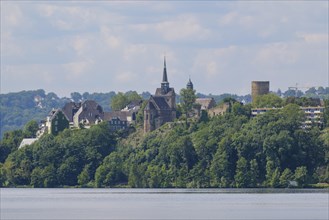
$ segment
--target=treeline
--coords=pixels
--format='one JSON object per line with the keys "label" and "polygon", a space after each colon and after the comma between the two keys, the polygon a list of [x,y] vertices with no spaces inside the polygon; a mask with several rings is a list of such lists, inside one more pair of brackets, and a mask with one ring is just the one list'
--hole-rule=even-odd
{"label": "treeline", "polygon": [[[26,123],[32,120],[39,122],[45,119],[46,117],[53,108],[62,108],[66,103],[71,101],[80,102],[84,100],[94,100],[103,107],[103,111],[111,111],[111,107],[110,105],[112,98],[116,96],[116,92],[100,93],[91,93],[85,92],[81,94],[77,92],[72,92],[68,98],[66,97],[59,98],[55,93],[51,92],[47,93],[44,90],[40,89],[33,91],[25,91],[14,93],[0,94],[0,109],[1,113],[0,118],[0,139],[2,138],[5,132],[18,129],[22,129]],[[143,93],[142,95],[147,97],[148,93]]]}
{"label": "treeline", "polygon": [[[43,89],[32,91],[23,91],[15,93],[0,94],[0,140],[6,131],[22,129],[26,123],[32,120],[39,122],[40,120],[44,120],[48,113],[54,108],[61,108],[68,102],[72,101],[79,102],[85,100],[94,100],[103,107],[103,111],[111,111],[111,106],[112,98],[122,93],[109,92],[107,93],[92,93],[86,92],[82,93],[76,92],[72,92],[69,97],[59,97],[53,92],[46,93]],[[280,89],[275,93],[280,97],[303,97],[314,98],[329,99],[329,87],[325,88],[321,87],[317,88],[313,87],[304,92],[297,90],[288,90],[282,93]],[[196,97],[213,97],[218,104],[227,98],[233,98],[241,102],[247,103],[251,102],[251,96],[249,95],[240,96],[232,94],[227,94],[227,93],[219,95],[208,94],[208,95],[198,93]],[[145,100],[149,98],[151,94],[148,92],[143,92],[140,96]],[[134,93],[133,91],[129,91],[124,94],[129,95]],[[180,102],[180,96],[177,94],[176,101]]]}
{"label": "treeline", "polygon": [[11,144],[12,148],[8,156],[0,161],[1,172],[0,181],[2,186],[14,186],[23,185],[35,187],[58,187],[69,186],[92,187],[288,187],[295,181],[300,187],[313,183],[324,182],[329,183],[329,131],[328,127],[322,130],[315,126],[309,130],[301,129],[301,124],[304,120],[304,115],[297,104],[288,104],[282,109],[270,111],[255,118],[250,118],[250,105],[242,105],[237,101],[226,115],[210,118],[203,117],[201,121],[189,120],[188,125],[181,121],[170,123],[151,133],[144,135],[138,125],[136,131],[112,132],[106,123],[94,126],[90,129],[74,130],[66,130],[57,136],[45,135],[38,141],[31,145],[18,150],[19,137],[18,131],[8,132],[0,146],[0,150]]}

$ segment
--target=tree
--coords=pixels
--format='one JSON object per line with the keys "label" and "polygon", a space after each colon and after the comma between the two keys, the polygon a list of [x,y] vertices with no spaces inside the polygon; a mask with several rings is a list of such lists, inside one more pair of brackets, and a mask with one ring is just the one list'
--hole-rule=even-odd
{"label": "tree", "polygon": [[279,168],[276,168],[274,172],[271,177],[269,186],[274,188],[279,187],[280,179],[280,173]]}
{"label": "tree", "polygon": [[28,122],[25,126],[23,130],[23,134],[25,138],[35,138],[36,136],[36,134],[39,128],[38,123],[34,120],[32,120]]}
{"label": "tree", "polygon": [[39,167],[37,167],[32,171],[31,176],[31,185],[35,188],[40,188],[44,187],[44,183],[43,170]]}
{"label": "tree", "polygon": [[280,182],[280,187],[284,187],[284,188],[289,186],[289,181],[293,180],[293,174],[289,168],[286,168],[282,173],[280,177],[279,184]]}
{"label": "tree", "polygon": [[280,97],[275,94],[269,93],[271,94],[262,95],[258,96],[257,95],[253,101],[253,107],[261,108],[266,107],[270,108],[277,107],[282,107],[283,105],[283,101]]}
{"label": "tree", "polygon": [[91,178],[90,177],[89,171],[90,167],[89,165],[86,165],[80,174],[79,173],[78,180],[78,184],[81,186],[86,186],[89,182]]}
{"label": "tree", "polygon": [[254,159],[250,161],[250,186],[252,187],[256,187],[257,185],[257,183],[259,175],[259,171],[258,164],[256,159]]}
{"label": "tree", "polygon": [[247,161],[244,157],[240,157],[240,158],[237,162],[237,166],[236,170],[235,181],[236,187],[240,188],[244,188],[249,186],[250,181],[248,169],[248,165]]}
{"label": "tree", "polygon": [[80,93],[76,92],[72,92],[71,95],[71,100],[72,98],[74,102],[80,102],[83,98],[83,97]]}
{"label": "tree", "polygon": [[112,110],[113,110],[117,111],[122,109],[126,106],[131,102],[133,101],[137,101],[142,100],[141,95],[140,97],[136,91],[130,91],[126,93],[125,94],[121,92],[120,92],[112,98],[111,102],[111,106]]}
{"label": "tree", "polygon": [[194,104],[196,99],[195,90],[189,89],[181,89],[180,94],[181,98],[181,103],[182,109],[186,116],[186,127],[187,125],[187,120],[193,108],[193,104]]}
{"label": "tree", "polygon": [[129,105],[129,102],[142,100],[142,97],[135,91],[128,91],[130,92],[126,92],[125,95],[127,97],[128,103]]}
{"label": "tree", "polygon": [[117,95],[112,98],[111,102],[111,106],[112,110],[116,111],[120,110],[125,107],[128,103],[128,99],[125,95],[125,94],[121,92],[120,91]]}
{"label": "tree", "polygon": [[295,171],[294,178],[295,176],[295,181],[297,181],[298,185],[298,186],[303,187],[305,185],[307,178],[307,170],[305,166],[300,166],[302,167],[297,167]]}

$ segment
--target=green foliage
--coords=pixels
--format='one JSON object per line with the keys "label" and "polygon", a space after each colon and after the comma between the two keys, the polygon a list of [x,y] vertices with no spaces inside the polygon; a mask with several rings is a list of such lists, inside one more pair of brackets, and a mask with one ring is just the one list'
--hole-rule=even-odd
{"label": "green foliage", "polygon": [[180,99],[181,103],[180,104],[183,111],[184,114],[185,112],[186,120],[186,126],[187,124],[187,120],[192,110],[196,99],[195,90],[189,89],[181,89],[180,94]]}
{"label": "green foliage", "polygon": [[286,168],[282,173],[279,180],[280,187],[281,187],[285,188],[289,186],[289,181],[292,181],[294,179],[293,174],[289,168]]}
{"label": "green foliage", "polygon": [[201,122],[192,122],[187,130],[183,122],[179,121],[164,125],[159,129],[144,135],[140,129],[129,135],[122,133],[115,133],[110,130],[107,123],[103,123],[93,126],[89,129],[71,130],[66,129],[56,136],[50,135],[44,135],[32,145],[18,150],[17,147],[23,136],[22,130],[6,134],[0,148],[3,152],[7,151],[1,170],[0,183],[7,186],[29,185],[35,187],[59,187],[63,186],[100,187],[115,187],[119,186],[160,188],[169,187],[289,187],[289,181],[295,180],[301,186],[318,181],[328,181],[329,142],[328,129],[320,130],[316,128],[304,130],[300,127],[305,117],[297,104],[289,104],[281,109],[270,111],[255,118],[250,118],[250,107],[236,103],[232,105],[232,111],[222,116],[217,116]]}
{"label": "green foliage", "polygon": [[9,154],[17,150],[23,138],[23,134],[22,130],[15,130],[13,131],[9,131],[5,133],[3,138],[1,142],[0,143],[0,163],[4,163]]}
{"label": "green foliage", "polygon": [[24,139],[25,138],[35,138],[36,136],[36,134],[39,128],[38,123],[34,120],[29,121],[24,127],[23,132]]}
{"label": "green foliage", "polygon": [[249,181],[248,165],[247,160],[243,157],[242,157],[237,161],[237,165],[235,179],[235,183],[237,188],[245,188],[249,186],[250,179]]}
{"label": "green foliage", "polygon": [[295,179],[300,187],[304,186],[306,184],[307,176],[307,168],[304,166],[300,166],[302,167],[297,167],[295,171],[294,178],[295,176]]}
{"label": "green foliage", "polygon": [[269,108],[278,107],[282,107],[283,105],[283,100],[278,96],[274,94],[271,93],[269,94],[258,96],[257,95],[253,101],[253,107],[258,108],[266,107]]}
{"label": "green foliage", "polygon": [[133,101],[137,101],[142,100],[141,96],[139,96],[137,92],[133,91],[131,91],[124,94],[125,93],[120,92],[112,98],[111,102],[110,106],[111,105],[112,110],[113,110],[117,111],[122,109],[126,106],[131,102]]}

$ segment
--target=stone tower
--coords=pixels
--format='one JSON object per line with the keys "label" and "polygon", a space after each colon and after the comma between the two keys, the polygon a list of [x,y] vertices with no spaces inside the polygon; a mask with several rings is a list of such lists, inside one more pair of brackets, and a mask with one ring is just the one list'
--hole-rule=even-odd
{"label": "stone tower", "polygon": [[268,94],[269,93],[269,89],[270,83],[269,81],[252,81],[252,90],[251,94],[252,96],[252,100],[254,100],[256,96]]}

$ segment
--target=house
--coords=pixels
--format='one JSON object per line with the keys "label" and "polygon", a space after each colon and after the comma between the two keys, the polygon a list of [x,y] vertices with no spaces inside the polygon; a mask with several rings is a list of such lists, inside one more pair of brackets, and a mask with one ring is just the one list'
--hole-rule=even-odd
{"label": "house", "polygon": [[[302,126],[303,128],[307,128],[311,127],[312,124],[315,124],[319,126],[322,126],[324,122],[324,116],[323,118],[324,110],[325,108],[321,106],[310,106],[308,107],[300,107],[300,108],[304,113],[305,117],[305,121],[304,121]],[[252,117],[256,117],[258,115],[266,113],[268,111],[278,109],[280,108],[253,108],[255,109],[251,109],[251,115]]]}
{"label": "house", "polygon": [[111,130],[124,130],[128,128],[129,124],[133,123],[130,121],[128,121],[128,118],[132,118],[132,114],[136,114],[125,111],[116,111],[114,112],[105,112],[104,115],[104,121],[107,121],[109,124]]}
{"label": "house", "polygon": [[67,117],[70,123],[70,127],[73,127],[73,117],[80,108],[82,103],[81,102],[77,103],[73,102],[68,102],[70,103],[66,103],[62,109],[62,110]]}
{"label": "house", "polygon": [[161,87],[156,89],[155,95],[151,96],[147,102],[144,111],[144,132],[149,132],[154,130],[166,123],[174,121],[176,118],[176,96],[174,88],[170,88],[167,75],[166,65],[166,61],[164,58],[164,64],[163,75],[161,85]]}
{"label": "house", "polygon": [[60,132],[67,128],[69,128],[69,121],[67,117],[61,109],[53,109],[49,114],[47,117],[46,122],[46,131],[50,134],[56,135]]}
{"label": "house", "polygon": [[131,112],[135,112],[136,114],[139,110],[143,102],[143,100],[134,100],[136,101],[131,101],[126,107],[121,110],[122,111]]}
{"label": "house", "polygon": [[62,110],[65,114],[69,121],[70,125],[70,127],[80,127],[82,124],[85,128],[89,128],[91,125],[96,124],[102,121],[103,121],[103,115],[104,113],[102,107],[97,103],[93,100],[85,100],[85,101],[78,103],[70,102],[66,104],[65,105]]}
{"label": "house", "polygon": [[80,107],[73,117],[73,126],[76,127],[80,127],[80,125],[82,125],[87,128],[88,128],[92,125],[100,123],[103,119],[103,115],[104,113],[102,107],[97,103],[93,100],[87,100],[82,102]]}

